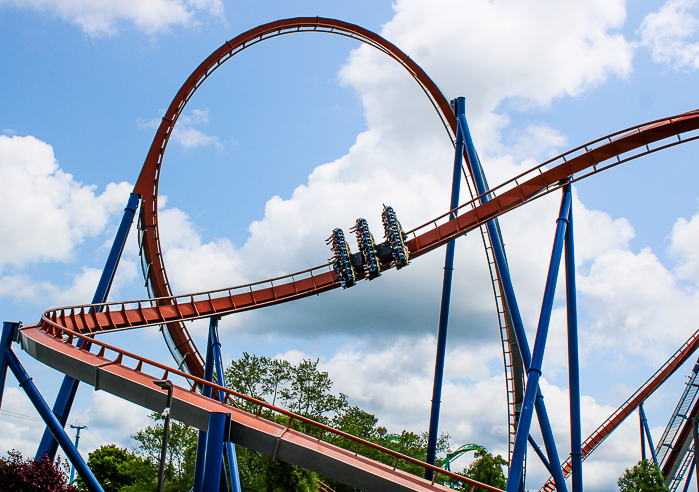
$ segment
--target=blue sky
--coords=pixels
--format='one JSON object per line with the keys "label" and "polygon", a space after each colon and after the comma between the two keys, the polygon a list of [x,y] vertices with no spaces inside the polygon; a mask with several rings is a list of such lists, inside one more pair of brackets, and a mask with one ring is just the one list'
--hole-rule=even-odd
{"label": "blue sky", "polygon": [[[187,76],[217,47],[241,32],[279,18],[316,15],[339,18],[379,32],[418,62],[449,98],[465,95],[469,122],[491,186],[561,152],[628,126],[697,108],[699,10],[693,1],[527,1],[261,2],[246,5],[220,0],[165,0],[92,2],[77,0],[0,1],[0,204],[0,305],[4,319],[34,322],[49,307],[89,302],[124,207],[162,114]],[[348,230],[358,216],[364,217],[379,237],[381,203],[391,204],[408,230],[447,210],[452,158],[448,139],[419,88],[393,61],[350,39],[320,34],[301,34],[271,39],[239,54],[215,73],[189,102],[164,158],[160,217],[166,266],[176,294],[235,285],[319,265],[331,255],[323,242],[335,226]],[[619,167],[577,184],[575,202],[585,436],[634,391],[696,328],[699,274],[696,145],[691,143]],[[226,359],[237,358],[243,351],[287,358],[317,357],[349,401],[375,413],[390,432],[427,429],[443,256],[438,250],[401,270],[348,290],[224,319],[220,325]],[[505,393],[495,311],[479,233],[458,240],[442,423],[455,445],[476,441],[497,453],[506,453]],[[558,196],[537,201],[504,217],[501,222],[518,297],[531,335],[536,323],[558,205]],[[146,412],[88,387],[82,387],[73,418],[90,427],[83,452],[108,441],[133,447],[130,435],[147,423]],[[559,296],[553,318],[542,384],[563,456],[567,447],[565,325]],[[640,458],[634,417],[585,462],[587,489],[612,491],[622,470]],[[35,422],[0,413],[0,447],[33,453],[42,430]],[[132,233],[110,300],[146,297]],[[681,392],[686,366],[647,403],[647,412],[657,440]],[[171,360],[157,331],[115,334],[109,341],[165,363]],[[24,355],[23,360],[47,399],[52,401],[60,376]],[[12,381],[2,409],[30,416],[35,414]],[[528,476],[532,489],[547,477],[534,463]],[[194,322],[190,328],[201,346],[206,325]]]}

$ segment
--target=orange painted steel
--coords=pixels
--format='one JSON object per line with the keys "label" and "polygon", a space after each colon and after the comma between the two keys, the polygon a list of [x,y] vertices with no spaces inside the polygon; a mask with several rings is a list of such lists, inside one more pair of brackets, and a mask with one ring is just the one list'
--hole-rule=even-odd
{"label": "orange painted steel", "polygon": [[[313,17],[281,20],[255,28],[230,40],[209,56],[190,76],[179,91],[162,119],[134,190],[142,199],[139,227],[143,261],[153,296],[149,299],[103,304],[105,310],[98,312],[90,305],[53,309],[44,313],[39,324],[42,330],[69,343],[74,339],[105,332],[155,325],[165,325],[176,351],[183,357],[182,365],[192,374],[180,373],[197,384],[203,384],[203,361],[182,321],[255,309],[298,299],[330,290],[340,285],[329,264],[277,278],[226,289],[179,296],[172,295],[160,248],[157,212],[158,188],[163,156],[173,128],[190,98],[206,79],[223,63],[239,52],[265,39],[294,32],[324,32],[344,35],[368,44],[384,52],[400,63],[420,85],[438,113],[452,141],[456,130],[456,122],[448,101],[422,69],[399,49],[378,35],[357,26],[336,20]],[[408,245],[412,258],[416,258],[528,202],[558,189],[565,178],[582,179],[619,164],[653,152],[699,138],[695,135],[682,139],[682,135],[699,129],[699,110],[659,120],[618,132],[589,143],[533,168],[487,192],[490,201],[479,205],[479,196],[460,206],[461,214],[454,220],[448,220],[451,211],[409,232]],[[587,440],[583,453],[588,454],[602,440]],[[120,351],[119,360],[127,356],[152,365],[160,365]],[[620,421],[617,415],[604,429],[610,432]],[[365,276],[362,268],[357,271],[359,280]],[[382,264],[382,270],[390,268],[392,264]]]}
{"label": "orange painted steel", "polygon": [[[671,376],[699,348],[699,329],[630,397],[616,410],[582,443],[582,454],[583,460],[602,443],[611,432],[615,429]],[[555,488],[553,481],[550,477],[539,491],[553,492]],[[561,465],[566,478],[571,472],[570,457]]]}
{"label": "orange painted steel", "polygon": [[[202,378],[179,371],[91,339],[102,348],[97,355],[72,347],[72,341],[102,332],[184,321],[253,309],[289,301],[339,287],[336,277],[327,264],[303,272],[240,287],[180,296],[105,304],[103,312],[97,312],[89,305],[55,309],[44,313],[39,324],[31,329],[44,332],[44,349],[48,350],[48,340],[61,340],[57,349],[63,357],[101,358],[106,350],[114,351],[118,357],[108,364],[123,365],[124,357],[139,361],[136,370],[122,371],[120,377],[127,378],[140,374],[144,363],[181,376],[192,382],[192,389],[206,383]],[[699,129],[699,110],[674,117],[656,121],[613,134],[576,149],[536,167],[489,191],[490,201],[479,205],[476,199],[458,208],[472,207],[453,220],[448,220],[449,212],[409,232],[412,237],[408,243],[412,259],[430,251],[502,214],[559,188],[567,177],[579,180],[619,164],[656,151],[699,138],[697,134],[682,139],[682,135]],[[696,334],[672,361],[619,412],[612,416],[585,444],[583,453],[588,454],[628,415],[627,409],[639,403],[664,381],[699,344]],[[303,422],[304,418],[261,402],[255,403]],[[356,438],[309,421],[311,425],[359,442]],[[386,451],[400,459],[418,464],[417,460]],[[216,386],[231,395],[253,401],[248,397]],[[361,446],[379,447],[362,441]],[[360,270],[357,276],[362,277],[364,272]]]}
{"label": "orange painted steel", "polygon": [[[682,135],[699,129],[699,110],[652,122],[609,135],[573,150],[533,168],[489,191],[490,201],[480,205],[477,198],[460,206],[461,213],[455,220],[448,220],[450,212],[408,232],[411,257],[416,258],[482,225],[488,221],[559,188],[568,176],[576,181],[636,158],[682,143],[698,139],[699,135],[692,135],[683,139]],[[99,313],[90,305],[54,309],[43,313],[39,327],[56,338],[67,334],[68,339],[105,332],[167,323],[168,327],[189,320],[259,308],[290,301],[336,288],[340,284],[328,263],[302,272],[238,287],[181,296],[168,296],[157,299],[102,304],[106,308]],[[620,413],[605,424],[600,432],[586,441],[583,452],[588,455],[623,419]],[[202,379],[195,374],[191,377],[199,384]],[[365,273],[360,269],[357,276],[362,279]],[[382,271],[392,266],[382,264]],[[658,386],[665,379],[658,378]]]}
{"label": "orange painted steel", "polygon": [[[231,414],[231,420],[244,426],[263,430],[282,439],[337,460],[357,469],[368,470],[374,475],[394,480],[410,490],[421,491],[448,491],[448,488],[396,468],[401,461],[433,470],[437,474],[494,492],[501,492],[501,490],[391,450],[281,408],[204,380],[185,372],[175,369],[54,324],[54,330],[51,334],[37,324],[21,328],[21,337],[23,348],[36,352],[39,346],[42,353],[33,355],[49,365],[53,362],[58,368],[68,357],[77,360],[94,371],[80,370],[76,377],[100,382],[99,371],[108,371],[111,377],[138,383],[143,387],[154,389],[153,381],[180,376],[188,382],[189,388],[174,385],[172,411],[177,411],[177,401],[211,412],[217,411]],[[374,461],[358,454],[361,447],[371,448],[392,457],[393,466]],[[357,445],[356,451],[349,451],[321,440],[325,434],[332,434],[349,440]],[[210,386],[214,395],[222,391],[226,396],[223,402],[202,396],[194,391],[197,386]],[[260,417],[262,408],[289,418],[285,426]],[[233,396],[257,406],[258,411],[253,414],[231,406]],[[319,431],[319,438],[291,429],[293,421],[301,422]],[[83,343],[82,348],[76,345],[79,338],[99,347],[97,354],[83,348],[90,344]],[[144,366],[164,371],[162,377],[151,376],[146,373]],[[130,360],[136,366],[132,368],[126,364]],[[111,352],[107,358],[107,351]]]}
{"label": "orange painted steel", "polygon": [[[398,48],[377,34],[355,25],[337,20],[317,17],[302,17],[276,21],[250,30],[228,41],[215,51],[192,73],[179,90],[161,121],[134,190],[142,199],[140,227],[143,232],[141,244],[146,273],[152,289],[152,297],[158,298],[158,304],[167,305],[172,294],[161,252],[158,230],[157,207],[159,179],[163,156],[173,129],[186,104],[201,85],[216,69],[240,51],[271,37],[297,32],[325,32],[343,35],[366,43],[382,51],[400,63],[419,84],[434,106],[453,141],[457,125],[448,101],[433,82],[421,68]],[[168,322],[167,329],[176,349],[183,358],[184,365],[194,375],[203,376],[203,360],[182,323]]]}
{"label": "orange painted steel", "polygon": [[[139,227],[142,232],[139,236],[145,275],[158,306],[172,306],[172,293],[161,252],[158,227],[157,208],[159,180],[164,153],[175,125],[187,103],[205,80],[220,66],[239,52],[264,40],[281,35],[298,32],[326,32],[345,36],[362,41],[385,53],[401,64],[418,83],[436,110],[453,144],[457,123],[448,101],[436,85],[418,65],[394,45],[375,33],[352,24],[333,19],[307,17],[281,20],[260,26],[244,33],[225,43],[200,64],[181,87],[164,116],[157,131],[134,190],[142,199]],[[184,324],[176,319],[163,324],[167,330],[164,334],[171,350],[181,357],[181,364],[194,375],[203,376],[203,360]],[[508,438],[511,447],[515,430],[514,414],[517,400],[522,397],[515,394],[515,375],[507,318],[499,315],[500,328],[505,366],[508,403]],[[273,304],[263,290],[256,299],[251,288],[252,299],[241,297],[235,300],[230,307],[242,306],[240,310],[254,308]],[[282,302],[318,293],[321,289],[312,292],[293,284],[294,296],[285,295]],[[498,279],[499,275],[491,265],[490,269],[498,312],[503,306],[498,305],[498,298],[502,299]],[[414,257],[423,252],[416,239]],[[484,243],[488,254],[488,242],[492,240],[486,232]],[[473,167],[464,153],[467,168],[471,171]],[[277,291],[272,287],[273,298],[277,300]],[[470,175],[464,174],[469,185]],[[130,320],[126,317],[123,321],[128,325]],[[326,283],[326,290],[333,287]],[[157,315],[163,314],[156,307]],[[192,312],[198,312],[195,305]]]}
{"label": "orange painted steel", "polygon": [[[635,158],[675,145],[697,139],[699,135],[684,139],[679,138],[682,134],[699,129],[699,110],[625,130],[587,144],[533,168],[489,191],[492,200],[478,205],[478,198],[460,206],[461,213],[455,220],[448,220],[449,212],[407,233],[412,238],[407,242],[412,259],[429,252],[503,214],[560,188],[564,179],[570,177],[575,181]],[[45,312],[40,322],[41,327],[50,332],[62,328],[90,334],[184,321],[255,309],[294,300],[327,291],[339,287],[339,281],[328,263],[305,271],[247,285],[200,293],[140,300],[57,308]],[[364,278],[364,271],[358,269],[358,279]],[[104,306],[102,313],[90,308]],[[382,270],[390,268],[391,264],[384,264]],[[559,161],[554,167],[545,167]],[[662,143],[668,139],[674,139],[668,143]]]}

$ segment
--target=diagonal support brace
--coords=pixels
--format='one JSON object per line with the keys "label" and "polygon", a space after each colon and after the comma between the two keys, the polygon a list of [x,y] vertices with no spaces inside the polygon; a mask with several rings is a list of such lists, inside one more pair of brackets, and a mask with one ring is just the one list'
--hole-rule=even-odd
{"label": "diagonal support brace", "polygon": [[[568,221],[571,199],[570,187],[564,187],[560,210],[558,218],[554,242],[539,320],[531,362],[527,371],[528,375],[524,399],[516,433],[515,443],[506,490],[510,492],[517,492],[523,471],[524,455],[534,410],[534,401],[539,393],[539,380],[542,373],[541,370],[553,303],[556,283],[562,255],[565,234]],[[559,472],[553,475],[556,487],[559,492],[567,491],[560,468],[551,463],[552,471]]]}

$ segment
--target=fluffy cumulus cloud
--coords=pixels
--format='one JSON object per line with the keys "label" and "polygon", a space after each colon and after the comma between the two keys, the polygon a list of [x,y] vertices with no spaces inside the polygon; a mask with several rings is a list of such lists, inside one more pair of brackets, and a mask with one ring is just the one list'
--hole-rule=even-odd
{"label": "fluffy cumulus cloud", "polygon": [[[624,2],[616,1],[571,2],[529,1],[524,2],[475,0],[471,2],[443,1],[436,4],[414,0],[403,0],[396,3],[396,14],[381,32],[421,65],[449,97],[460,95],[467,97],[467,113],[477,139],[488,152],[494,150],[499,142],[497,130],[507,122],[507,116],[493,113],[498,104],[508,97],[524,105],[548,105],[554,97],[578,94],[605,81],[611,76],[625,76],[631,72],[632,49],[624,37],[611,31],[622,26],[626,16]],[[366,46],[356,50],[342,74],[343,79],[361,91],[369,122],[389,126],[411,119],[400,113],[413,105],[399,103],[402,92],[395,91],[401,70],[380,54]]]}
{"label": "fluffy cumulus cloud", "polygon": [[3,458],[5,451],[14,449],[19,451],[26,457],[33,457],[36,452],[36,448],[42,436],[44,427],[43,422],[24,393],[20,388],[8,386],[3,393],[2,409],[0,413],[0,445],[3,451]]}
{"label": "fluffy cumulus cloud", "polygon": [[123,207],[132,186],[127,183],[110,183],[101,194],[96,194],[96,186],[83,184],[75,180],[72,175],[60,169],[51,146],[31,136],[24,137],[0,135],[0,206],[5,212],[0,219],[0,271],[8,265],[19,266],[38,261],[65,261],[71,258],[77,245],[89,237],[94,237],[103,232],[109,216]]}
{"label": "fluffy cumulus cloud", "polygon": [[[358,216],[366,218],[378,241],[382,237],[380,217],[383,202],[393,206],[406,230],[447,211],[454,151],[438,118],[410,76],[388,58],[368,47],[359,47],[340,71],[340,81],[356,90],[362,100],[368,126],[344,156],[317,167],[287,200],[277,196],[268,199],[263,218],[250,224],[248,240],[239,248],[226,238],[205,242],[187,211],[170,207],[160,198],[159,225],[168,277],[176,293],[193,292],[273,277],[324,263],[330,254],[324,241],[335,226],[348,230]],[[491,186],[564,149],[567,137],[546,123],[533,120],[512,129],[510,112],[547,107],[556,98],[579,95],[614,77],[624,78],[631,72],[632,46],[617,30],[625,23],[624,1],[474,0],[470,2],[398,0],[393,19],[383,26],[382,34],[416,60],[450,97],[466,96],[469,122]],[[385,272],[381,279],[338,292],[221,320],[223,341],[264,336],[351,341],[326,353],[322,366],[351,401],[376,414],[391,431],[424,430],[427,425],[444,257],[438,251],[415,260],[407,269]],[[696,319],[696,293],[684,284],[697,281],[699,260],[692,250],[699,218],[676,222],[670,238],[678,266],[670,272],[651,250],[632,251],[633,226],[627,221],[587,207],[574,197],[579,296],[589,315],[580,319],[585,333],[581,341],[584,362],[612,375],[622,372],[612,364],[623,347],[646,371],[690,334],[686,319]],[[474,231],[456,242],[456,257],[443,409],[442,427],[459,443],[476,441],[503,455],[507,454],[505,397],[499,331],[480,231]],[[503,217],[501,223],[513,278],[527,328],[533,340],[560,199],[552,194]],[[55,180],[63,194],[35,191],[44,208],[60,219],[43,222],[40,214],[31,215],[31,202],[23,212],[39,225],[52,228],[59,244],[48,250],[27,240],[31,255],[19,250],[9,256],[14,263],[66,257],[99,220],[83,225],[68,212],[74,187],[85,200],[101,203],[99,197],[58,170],[49,146],[33,139],[20,141],[29,149],[21,155],[42,154],[40,178],[28,171],[14,171],[30,183]],[[565,318],[559,289],[542,385],[561,450],[567,441],[567,381],[565,377]],[[589,490],[608,490],[624,467],[636,459],[629,446],[632,427],[624,427],[599,449],[587,470]],[[584,435],[592,431],[625,398],[583,397]],[[183,126],[206,125],[206,113],[193,113]],[[545,472],[533,465],[530,484],[545,480]],[[208,142],[182,132],[181,143]],[[299,352],[281,355],[298,360]],[[14,139],[0,136],[0,146]],[[4,289],[13,289],[11,277]]]}
{"label": "fluffy cumulus cloud", "polygon": [[[166,263],[171,280],[180,292],[272,277],[322,263],[329,255],[323,240],[335,226],[348,230],[357,217],[365,217],[378,240],[381,235],[381,203],[393,205],[405,228],[418,225],[445,211],[449,194],[453,149],[431,107],[411,78],[393,61],[367,47],[358,48],[340,72],[340,81],[354,88],[362,99],[368,126],[345,155],[313,170],[306,183],[297,187],[290,198],[272,197],[266,204],[264,218],[250,224],[248,241],[238,249],[224,239],[203,243],[191,218],[181,210],[163,208],[161,224]],[[499,109],[508,100],[515,111],[547,106],[556,98],[579,95],[613,77],[626,77],[631,71],[632,46],[614,31],[625,23],[624,2],[473,1],[429,3],[407,0],[395,3],[396,14],[381,32],[420,64],[450,97],[466,95],[469,121],[491,185],[496,184],[563,150],[568,139],[545,122],[535,121],[510,129],[510,116]],[[376,414],[391,431],[425,430],[429,411],[443,255],[436,252],[413,262],[409,268],[385,273],[379,280],[350,289],[221,321],[223,337],[253,336],[350,337],[354,342],[326,355],[323,367],[351,401]],[[681,326],[662,340],[657,329],[662,316],[653,313],[678,290],[675,279],[649,251],[632,252],[628,244],[635,234],[628,221],[586,207],[575,197],[578,266],[582,293],[594,314],[582,344],[585,360],[606,357],[637,335],[636,329],[654,335],[632,350],[656,363],[653,347],[661,343],[665,352],[687,336]],[[458,241],[441,427],[458,443],[479,441],[496,453],[507,454],[505,399],[499,336],[480,232],[476,231]],[[502,218],[501,224],[508,249],[508,258],[530,337],[536,326],[559,200],[551,195]],[[598,451],[599,460],[589,462],[591,486],[604,490],[634,458],[628,446],[629,430],[622,429]],[[568,442],[566,381],[545,380],[543,384],[561,448]],[[546,367],[554,379],[565,370],[565,314],[557,307],[552,323],[550,349]],[[584,432],[590,433],[622,400],[598,401],[586,396]],[[546,479],[545,472],[534,465],[530,483]],[[638,279],[654,275],[646,293]],[[606,289],[613,289],[617,298],[611,299]],[[297,360],[298,352],[282,355]]]}
{"label": "fluffy cumulus cloud", "polygon": [[699,214],[692,217],[689,221],[684,218],[679,218],[674,225],[670,237],[671,241],[670,250],[678,261],[675,272],[679,278],[695,282],[699,281],[699,253],[696,248],[697,241],[699,241]]}
{"label": "fluffy cumulus cloud", "polygon": [[121,26],[132,24],[139,30],[148,34],[166,31],[175,26],[191,27],[199,24],[202,13],[224,20],[223,3],[219,0],[70,0],[1,0],[0,4],[8,4],[57,14],[62,18],[81,27],[85,33],[93,37],[116,34]]}
{"label": "fluffy cumulus cloud", "polygon": [[[199,147],[205,147],[212,146],[219,150],[225,148],[217,136],[208,135],[197,127],[206,126],[209,122],[209,108],[204,109],[195,109],[180,116],[171,138],[172,141],[180,145],[187,150]],[[144,129],[150,131],[156,130],[160,124],[160,120],[146,120],[142,118],[137,118],[137,124],[140,129]]]}
{"label": "fluffy cumulus cloud", "polygon": [[641,44],[650,48],[654,62],[665,64],[677,70],[682,69],[689,69],[696,70],[699,66],[699,43],[696,33],[699,28],[699,20],[696,16],[697,12],[697,2],[693,0],[668,0],[659,10],[646,16],[639,30],[642,39]]}

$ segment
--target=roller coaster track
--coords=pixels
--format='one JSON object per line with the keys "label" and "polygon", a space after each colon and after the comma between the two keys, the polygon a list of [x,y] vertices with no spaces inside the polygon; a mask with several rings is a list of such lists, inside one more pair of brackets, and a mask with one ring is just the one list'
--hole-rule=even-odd
{"label": "roller coaster track", "polygon": [[[699,361],[697,361],[686,383],[685,389],[676,407],[656,448],[656,454],[660,468],[664,473],[666,486],[673,492],[682,480],[685,472],[694,455],[694,451],[690,444],[693,439],[689,432],[682,432],[684,425],[692,420],[694,403],[699,389],[699,385],[696,381],[699,370]],[[685,441],[690,438],[685,449]]]}
{"label": "roller coaster track", "polygon": [[[141,264],[147,287],[151,298],[165,298],[172,294],[161,252],[159,237],[157,213],[157,203],[160,172],[163,156],[173,129],[189,100],[206,79],[220,66],[238,53],[262,41],[286,34],[302,32],[320,32],[342,35],[361,41],[385,53],[403,66],[421,87],[439,116],[450,139],[454,145],[457,123],[448,101],[434,83],[421,68],[398,48],[377,34],[355,25],[336,20],[316,17],[287,19],[260,26],[240,35],[226,43],[213,53],[192,73],[173,100],[156,134],[134,192],[140,195],[143,201],[139,218],[139,241]],[[516,429],[516,417],[523,394],[524,379],[518,350],[512,348],[516,343],[509,319],[509,313],[499,280],[499,276],[492,253],[492,240],[486,228],[482,226],[481,230],[492,281],[503,348],[508,404],[508,433],[509,451],[512,451]],[[184,324],[177,322],[166,323],[162,331],[170,352],[181,367],[198,376],[203,376],[203,359]],[[472,173],[475,169],[464,154],[467,169],[463,168],[470,195],[474,198]],[[167,302],[166,298],[157,302]]]}
{"label": "roller coaster track", "polygon": [[[699,111],[694,111],[621,131],[575,149],[527,171],[487,192],[493,198],[482,204],[478,204],[479,197],[459,206],[460,216],[448,221],[450,211],[406,233],[410,238],[407,242],[411,258],[415,259],[524,204],[561,188],[567,178],[577,181],[622,163],[656,151],[699,138],[699,134],[682,139],[681,135],[699,129]],[[150,299],[93,304],[55,308],[43,313],[39,326],[47,332],[56,336],[71,332],[93,335],[108,332],[198,319],[256,309],[322,293],[340,286],[330,264],[326,263],[303,271],[250,284],[211,291]],[[382,271],[389,270],[392,266],[389,260],[382,265]],[[357,270],[358,279],[364,278],[365,273],[360,266]],[[96,307],[104,308],[99,313]]]}
{"label": "roller coaster track", "polygon": [[[358,26],[337,20],[313,17],[280,20],[254,28],[225,43],[215,51],[195,69],[179,90],[165,114],[157,131],[134,190],[142,199],[141,213],[139,222],[141,255],[144,274],[152,298],[158,298],[158,303],[169,303],[172,292],[166,273],[159,241],[157,209],[159,179],[163,157],[172,131],[185,106],[204,81],[224,63],[240,52],[265,40],[282,35],[303,32],[318,32],[342,35],[365,43],[383,52],[401,64],[417,82],[425,93],[438,114],[453,144],[455,137],[457,124],[448,101],[434,83],[418,65],[394,45],[376,34]],[[173,355],[180,365],[196,376],[203,376],[203,360],[184,325],[175,321],[167,323],[164,334]]]}
{"label": "roller coaster track", "polygon": [[[85,379],[67,368],[64,361],[94,356],[88,352],[75,349],[72,344],[75,339],[107,332],[224,315],[278,304],[321,293],[339,287],[338,279],[327,263],[320,266],[278,278],[226,289],[155,299],[65,307],[46,311],[31,333],[43,332],[44,338],[34,337],[34,350],[25,344],[27,350],[41,361],[78,379]],[[408,246],[413,259],[429,252],[503,214],[560,188],[567,178],[577,181],[638,157],[699,138],[694,132],[699,128],[699,110],[624,130],[577,148],[531,169],[488,191],[491,200],[479,205],[478,197],[458,207],[462,212],[455,219],[449,220],[451,211],[408,232]],[[585,457],[695,351],[699,343],[698,331],[680,349],[652,378],[584,442],[583,451]],[[121,366],[121,355],[114,360],[103,364]],[[194,382],[193,389],[203,380],[182,374]],[[364,278],[364,272],[360,267],[356,272],[359,279]],[[391,262],[381,265],[384,271],[392,267]],[[139,361],[138,372],[144,359],[129,355]],[[563,469],[569,473],[570,464],[566,462]],[[128,394],[115,393],[134,401]],[[49,341],[55,344],[49,349]]]}
{"label": "roller coaster track", "polygon": [[[583,460],[591,454],[606,438],[613,431],[678,369],[684,364],[687,360],[699,347],[699,329],[632,395],[585,440],[582,445],[582,456]],[[551,492],[555,489],[552,478],[549,478],[540,491]],[[570,457],[561,466],[566,477],[570,474],[572,469]]]}
{"label": "roller coaster track", "polygon": [[[194,392],[203,383],[203,360],[184,325],[184,321],[223,315],[275,305],[332,290],[341,285],[328,263],[299,272],[246,285],[211,291],[174,296],[168,281],[159,240],[157,209],[159,179],[164,152],[175,124],[193,94],[220,65],[241,51],[265,39],[294,32],[326,32],[351,37],[379,49],[400,63],[420,85],[436,110],[453,142],[457,124],[447,100],[423,70],[396,47],[378,35],[354,25],[331,19],[298,18],[278,21],[255,28],[227,42],[212,54],[191,74],[174,99],[161,122],[134,190],[142,199],[139,221],[139,243],[144,273],[151,297],[147,299],[57,308],[45,312],[38,324],[22,329],[22,347],[39,360],[71,376],[150,408],[155,394],[140,371],[144,363],[184,377],[193,385],[191,390],[178,390],[177,401],[183,406],[178,418],[202,429],[202,416],[212,412],[213,404]],[[410,257],[417,258],[528,202],[560,189],[566,179],[579,180],[641,156],[699,138],[699,111],[693,111],[617,132],[579,147],[537,166],[486,192],[491,199],[481,205],[477,196],[457,208],[459,216],[450,221],[450,211],[408,232]],[[377,447],[329,428],[308,422],[301,417],[257,401],[258,406],[289,417],[287,429],[269,429],[270,421],[252,423],[248,414],[234,415],[236,433],[231,431],[230,439],[252,449],[276,435],[273,455],[268,448],[259,451],[331,476],[345,476],[349,468],[382,490],[394,490],[388,485],[395,478],[397,490],[442,490],[440,486],[400,475],[399,470],[385,471],[375,462],[358,457],[354,461],[319,438],[314,446],[290,427],[293,420],[357,441],[359,446]],[[163,326],[168,344],[181,370],[173,369],[95,341],[102,348],[98,355],[77,348],[72,344],[79,339],[113,331],[153,326]],[[514,338],[510,332],[508,314],[491,251],[493,238],[482,232],[498,309],[508,386],[509,434],[514,435],[514,415],[517,403],[517,361],[513,359]],[[303,449],[302,458],[283,457],[279,442],[295,441]],[[430,468],[427,464],[381,449],[399,461],[404,460]],[[122,365],[124,357],[138,361],[135,370]],[[105,349],[118,353],[114,360],[104,359]],[[389,258],[380,266],[383,272],[393,266]],[[359,266],[356,278],[364,278],[366,273]],[[473,172],[473,166],[464,155],[469,172]],[[110,389],[106,387],[108,378],[114,378]],[[346,471],[332,474],[338,466]],[[463,170],[470,188],[470,176]]]}
{"label": "roller coaster track", "polygon": [[[226,439],[249,449],[316,472],[362,490],[437,492],[451,489],[401,470],[399,465],[410,464],[432,469],[436,478],[441,475],[452,480],[478,486],[492,492],[501,492],[500,490],[396,452],[272,405],[128,352],[77,333],[57,337],[47,333],[35,324],[20,329],[20,342],[24,350],[39,361],[81,381],[159,413],[166,404],[166,394],[152,382],[177,376],[185,379],[190,387],[174,386],[171,414],[173,418],[204,431],[207,431],[208,417],[211,412],[229,413],[231,417]],[[214,395],[220,392],[225,394],[223,401],[203,396],[195,391],[198,386],[210,386]],[[256,413],[249,413],[235,407],[234,397],[257,407]],[[328,438],[341,439],[353,446],[351,451],[328,442]],[[360,451],[370,449],[381,454],[380,461],[362,456]],[[162,378],[145,373],[148,368],[164,371]],[[95,354],[86,349],[90,344],[98,346],[100,350]],[[281,417],[286,424],[275,422],[272,416]],[[293,427],[306,426],[306,432],[301,432]],[[78,346],[74,343],[81,339],[89,342]]]}

